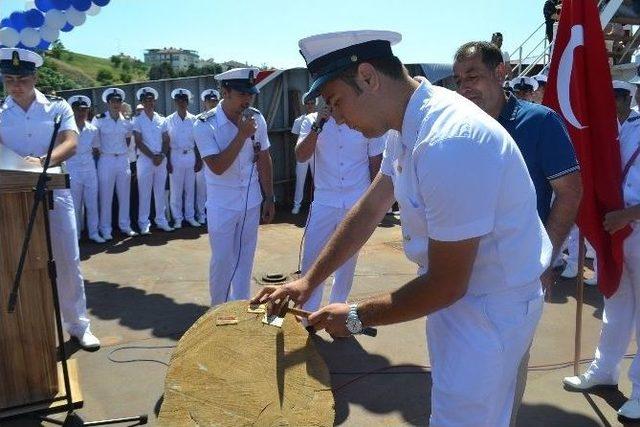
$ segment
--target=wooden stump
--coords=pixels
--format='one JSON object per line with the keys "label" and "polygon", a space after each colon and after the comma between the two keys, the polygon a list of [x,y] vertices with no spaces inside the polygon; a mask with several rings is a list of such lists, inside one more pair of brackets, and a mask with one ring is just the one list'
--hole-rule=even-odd
{"label": "wooden stump", "polygon": [[[247,313],[248,301],[236,301],[213,308],[196,322],[181,339],[172,357],[165,381],[165,394],[158,422],[164,426],[240,426],[247,425],[270,426],[333,426],[335,416],[333,395],[330,388],[330,374],[324,361],[317,351],[306,330],[291,316],[286,316],[282,328],[264,325],[261,314]],[[224,316],[237,316],[238,325],[216,325],[216,318]]]}

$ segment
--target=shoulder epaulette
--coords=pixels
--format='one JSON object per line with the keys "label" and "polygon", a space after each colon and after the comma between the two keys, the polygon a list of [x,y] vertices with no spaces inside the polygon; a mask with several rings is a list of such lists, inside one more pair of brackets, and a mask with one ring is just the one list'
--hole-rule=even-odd
{"label": "shoulder epaulette", "polygon": [[45,95],[45,96],[48,100],[56,102],[65,100],[64,99],[64,98],[58,96],[52,95]]}
{"label": "shoulder epaulette", "polygon": [[106,112],[102,112],[104,113],[97,114],[95,117],[99,119],[102,119],[106,117]]}
{"label": "shoulder epaulette", "polygon": [[200,121],[205,122],[209,119],[213,117],[215,117],[216,111],[215,113],[215,109],[212,109],[208,111],[200,114],[197,117]]}
{"label": "shoulder epaulette", "polygon": [[261,114],[260,110],[257,109],[253,107],[248,107],[248,109],[252,111],[256,114]]}
{"label": "shoulder epaulette", "polygon": [[628,122],[632,122],[636,121],[640,119],[640,115],[636,115],[636,116],[628,118],[627,120]]}

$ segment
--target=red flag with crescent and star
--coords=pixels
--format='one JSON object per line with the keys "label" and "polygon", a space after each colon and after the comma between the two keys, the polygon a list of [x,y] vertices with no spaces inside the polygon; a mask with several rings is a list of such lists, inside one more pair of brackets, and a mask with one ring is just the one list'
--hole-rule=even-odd
{"label": "red flag with crescent and star", "polygon": [[623,208],[621,159],[618,137],[618,125],[610,71],[599,14],[595,1],[573,0],[564,0],[553,52],[543,104],[553,109],[564,119],[580,163],[583,188],[583,196],[576,222],[581,232],[594,248],[597,255],[599,290],[609,299],[617,290],[622,272],[623,260],[623,242],[630,231],[628,227],[611,235],[603,229],[603,221],[606,213]]}

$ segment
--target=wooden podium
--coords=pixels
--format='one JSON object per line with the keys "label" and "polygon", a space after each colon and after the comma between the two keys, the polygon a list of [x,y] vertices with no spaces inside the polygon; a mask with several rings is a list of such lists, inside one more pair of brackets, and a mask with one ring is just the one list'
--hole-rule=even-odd
{"label": "wooden podium", "polygon": [[[39,173],[16,170],[0,169],[0,419],[6,413],[30,412],[28,407],[54,401],[62,383],[59,379],[57,363],[57,345],[53,294],[47,266],[48,257],[43,214],[44,205],[40,205],[28,251],[15,313],[8,313],[7,307],[34,198],[33,190],[38,180]],[[68,175],[60,174],[50,174],[48,190],[68,188]]]}

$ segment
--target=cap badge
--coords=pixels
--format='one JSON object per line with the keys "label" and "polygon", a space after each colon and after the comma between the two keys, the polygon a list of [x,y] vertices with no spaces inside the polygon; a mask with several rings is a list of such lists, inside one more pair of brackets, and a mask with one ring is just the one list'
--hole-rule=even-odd
{"label": "cap badge", "polygon": [[14,67],[18,67],[20,64],[20,59],[18,51],[13,51],[12,56],[12,64]]}

